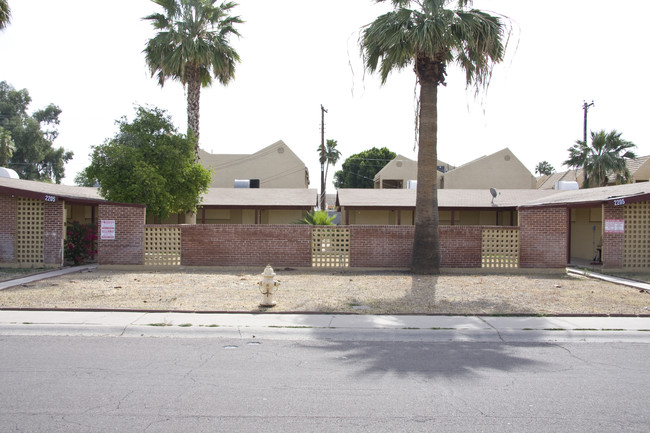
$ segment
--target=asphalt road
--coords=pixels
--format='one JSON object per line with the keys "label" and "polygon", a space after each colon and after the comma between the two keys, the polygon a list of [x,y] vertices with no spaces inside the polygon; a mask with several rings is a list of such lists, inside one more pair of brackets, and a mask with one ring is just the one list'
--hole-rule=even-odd
{"label": "asphalt road", "polygon": [[561,343],[327,341],[319,340],[298,341],[215,338],[144,338],[25,336],[0,336],[0,432],[379,432],[645,432],[650,431],[650,376],[647,368],[650,357],[650,344],[601,342]]}

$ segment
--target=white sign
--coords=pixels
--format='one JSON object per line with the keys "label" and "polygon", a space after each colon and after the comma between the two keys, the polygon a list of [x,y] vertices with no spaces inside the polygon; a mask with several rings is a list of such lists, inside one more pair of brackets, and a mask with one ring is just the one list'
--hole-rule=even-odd
{"label": "white sign", "polygon": [[618,220],[605,220],[605,233],[624,233],[624,229],[625,221],[620,219],[616,219]]}
{"label": "white sign", "polygon": [[115,220],[101,220],[100,231],[100,238],[103,240],[115,240]]}

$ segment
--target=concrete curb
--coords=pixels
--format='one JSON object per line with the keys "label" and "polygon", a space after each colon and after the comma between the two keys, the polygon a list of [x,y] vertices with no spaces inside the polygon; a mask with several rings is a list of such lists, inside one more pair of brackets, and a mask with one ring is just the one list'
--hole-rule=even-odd
{"label": "concrete curb", "polygon": [[650,317],[513,317],[491,316],[396,316],[315,314],[311,315],[291,314],[210,314],[176,313],[100,312],[23,311],[2,310],[0,314],[0,335],[96,336],[133,337],[231,338],[254,341],[261,339],[346,341],[411,341],[434,342],[438,341],[483,342],[631,341],[650,344]]}

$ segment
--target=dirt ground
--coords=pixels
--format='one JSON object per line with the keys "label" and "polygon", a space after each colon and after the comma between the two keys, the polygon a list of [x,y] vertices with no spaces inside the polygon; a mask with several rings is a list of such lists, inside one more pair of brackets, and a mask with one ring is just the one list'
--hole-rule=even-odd
{"label": "dirt ground", "polygon": [[269,311],[278,312],[307,312],[377,314],[513,314],[554,315],[575,314],[650,315],[650,294],[629,287],[562,273],[519,275],[467,275],[415,276],[405,272],[383,271],[362,272],[358,271],[332,272],[285,269],[276,270],[279,288],[275,296],[277,307],[260,308],[261,295],[257,284],[262,270],[230,271],[207,269],[184,269],[172,271],[114,270],[100,268],[94,270],[41,281],[0,291],[0,308],[156,310],[251,312]]}

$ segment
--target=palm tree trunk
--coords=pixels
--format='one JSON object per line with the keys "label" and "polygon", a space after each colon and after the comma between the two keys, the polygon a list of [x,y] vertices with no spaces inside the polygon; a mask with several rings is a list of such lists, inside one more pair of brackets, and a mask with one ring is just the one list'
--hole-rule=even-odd
{"label": "palm tree trunk", "polygon": [[439,224],[437,186],[437,94],[438,86],[436,81],[426,74],[421,74],[420,79],[419,143],[415,225],[415,231],[411,265],[411,272],[418,274],[440,274],[440,249],[438,228]]}
{"label": "palm tree trunk", "polygon": [[188,126],[188,130],[193,133],[196,139],[196,146],[195,150],[198,156],[199,142],[199,127],[200,105],[200,94],[201,84],[198,70],[196,68],[192,68],[188,66],[186,71],[187,89],[187,106]]}

